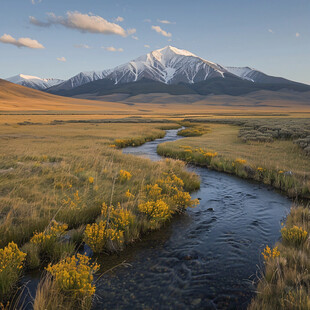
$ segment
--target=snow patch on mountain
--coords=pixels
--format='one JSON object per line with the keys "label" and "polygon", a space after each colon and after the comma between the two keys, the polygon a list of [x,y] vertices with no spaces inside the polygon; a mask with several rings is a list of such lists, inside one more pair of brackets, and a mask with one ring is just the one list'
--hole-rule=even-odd
{"label": "snow patch on mountain", "polygon": [[243,79],[249,80],[250,81],[255,82],[251,77],[251,76],[253,72],[255,72],[259,71],[249,67],[225,67],[229,72]]}
{"label": "snow patch on mountain", "polygon": [[43,90],[48,88],[59,84],[63,82],[63,80],[51,78],[42,78],[34,76],[20,74],[6,79],[7,81],[24,86],[40,90]]}

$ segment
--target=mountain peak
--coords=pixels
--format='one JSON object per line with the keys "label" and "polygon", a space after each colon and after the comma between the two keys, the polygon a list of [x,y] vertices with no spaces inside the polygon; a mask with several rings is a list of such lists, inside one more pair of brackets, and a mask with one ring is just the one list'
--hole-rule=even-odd
{"label": "mountain peak", "polygon": [[151,53],[157,52],[163,54],[169,53],[173,53],[179,55],[186,56],[190,56],[197,57],[196,55],[186,50],[180,49],[169,45],[162,48],[154,51]]}
{"label": "mountain peak", "polygon": [[18,75],[8,78],[7,80],[11,82],[16,83],[26,80],[34,80],[36,79],[41,80],[41,78],[34,76],[27,75],[23,74],[18,74]]}
{"label": "mountain peak", "polygon": [[40,89],[41,90],[58,84],[62,82],[63,82],[63,80],[51,78],[41,78],[39,77],[22,74],[18,74],[18,75],[8,78],[6,80],[13,83],[25,86],[36,89]]}

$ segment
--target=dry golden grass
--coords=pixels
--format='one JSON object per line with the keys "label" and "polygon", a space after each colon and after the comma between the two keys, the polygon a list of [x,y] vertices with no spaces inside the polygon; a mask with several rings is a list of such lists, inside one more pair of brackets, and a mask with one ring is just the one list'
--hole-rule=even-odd
{"label": "dry golden grass", "polygon": [[237,158],[241,158],[246,160],[250,164],[264,168],[288,171],[292,171],[298,175],[310,177],[310,160],[298,146],[291,141],[276,140],[276,141],[270,143],[262,142],[249,142],[245,143],[237,136],[241,127],[223,124],[207,124],[206,127],[210,129],[210,132],[199,137],[192,137],[173,142],[173,146],[178,147],[183,145],[187,145],[193,147],[200,147],[208,150],[217,152],[226,158],[234,160]]}
{"label": "dry golden grass", "polygon": [[295,225],[302,228],[309,233],[306,241],[301,244],[297,245],[282,243],[277,244],[280,255],[278,258],[272,259],[265,261],[265,270],[260,279],[257,290],[257,295],[249,306],[249,310],[272,310],[277,309],[300,310],[310,309],[310,280],[309,276],[310,260],[310,241],[309,237],[310,227],[310,213],[309,208],[301,207],[296,207],[291,210],[286,222],[286,227],[291,228]]}
{"label": "dry golden grass", "polygon": [[[127,184],[119,184],[114,189],[114,199],[125,199],[125,192],[129,188],[135,192],[141,187],[141,183],[148,181],[156,175],[149,172],[153,170],[161,171],[156,163],[146,160],[142,160],[132,156],[124,155],[119,151],[108,146],[117,138],[125,138],[156,137],[161,136],[163,132],[157,128],[164,124],[70,124],[57,125],[20,125],[14,124],[8,125],[0,124],[0,142],[2,146],[0,153],[0,222],[1,242],[2,246],[10,241],[14,240],[20,244],[29,239],[35,230],[42,230],[57,211],[61,205],[61,201],[67,195],[72,196],[77,189],[82,197],[89,189],[88,178],[94,177],[94,185],[101,192],[96,192],[95,196],[103,201],[110,201],[113,179],[120,169],[132,172],[134,178]],[[93,201],[86,216],[83,220],[87,222],[87,215],[91,220],[100,210],[100,205],[97,201]]]}
{"label": "dry golden grass", "polygon": [[[136,96],[124,101],[114,102],[109,102],[109,97],[102,100],[93,100],[72,98],[57,96],[11,83],[0,79],[0,113],[33,113],[98,114],[157,115],[161,116],[166,115],[178,115],[181,117],[185,115],[197,115],[218,113],[222,114],[233,113],[245,114],[258,113],[277,113],[281,112],[290,113],[294,112],[303,113],[310,112],[310,106],[305,98],[299,98],[302,94],[288,99],[282,95],[278,97],[272,92],[263,95],[263,99],[259,98],[259,105],[255,93],[244,96],[209,96],[195,100],[191,102],[184,101],[182,96],[174,96],[167,94],[152,94]],[[158,102],[149,99],[157,95],[162,99]]]}

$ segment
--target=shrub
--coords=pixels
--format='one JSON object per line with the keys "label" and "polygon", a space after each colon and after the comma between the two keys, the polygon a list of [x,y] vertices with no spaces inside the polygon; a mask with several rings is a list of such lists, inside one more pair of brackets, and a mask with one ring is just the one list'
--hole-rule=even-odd
{"label": "shrub", "polygon": [[168,204],[162,200],[160,198],[159,200],[153,201],[148,201],[145,203],[139,204],[138,208],[140,212],[146,214],[148,219],[150,223],[150,227],[154,229],[154,228],[158,228],[158,224],[165,221],[170,218],[171,218],[173,212],[169,208]]}
{"label": "shrub", "polygon": [[295,225],[291,228],[288,228],[284,227],[281,229],[281,233],[284,244],[292,245],[297,247],[303,245],[306,241],[308,236],[308,232],[301,227]]}
{"label": "shrub", "polygon": [[14,286],[17,282],[21,274],[22,267],[26,257],[26,254],[19,250],[18,246],[14,242],[10,242],[4,249],[0,249],[0,297],[1,299],[10,292]]}
{"label": "shrub", "polygon": [[68,228],[68,224],[60,224],[56,221],[54,219],[44,232],[36,232],[32,238],[31,237],[30,243],[37,245],[39,249],[40,256],[44,259],[52,260],[53,261],[58,259],[64,256],[71,254],[75,246],[71,244],[61,244],[60,239],[64,234]]}
{"label": "shrub", "polygon": [[98,224],[96,223],[91,224],[87,225],[85,230],[84,237],[86,244],[88,244],[95,253],[102,253],[105,249],[109,248],[109,241],[113,242],[112,248],[117,246],[118,250],[121,247],[124,241],[124,232],[115,228],[113,224],[108,226],[106,221],[101,220]]}
{"label": "shrub", "polygon": [[94,263],[90,264],[90,258],[85,255],[77,254],[77,256],[68,257],[58,263],[53,265],[49,264],[46,270],[51,274],[59,289],[66,294],[75,298],[86,297],[90,297],[94,295],[95,291],[95,286],[93,283],[93,276],[99,269],[99,265]]}
{"label": "shrub", "polygon": [[263,255],[265,262],[267,262],[280,256],[280,253],[277,246],[272,249],[273,248],[271,248],[267,245],[264,250],[261,254]]}
{"label": "shrub", "polygon": [[183,189],[184,181],[171,171],[170,173],[163,173],[162,178],[157,180],[155,184],[150,184],[145,187],[143,201],[139,203],[138,208],[139,212],[145,215],[150,229],[156,229],[160,227],[162,223],[171,218],[172,215],[177,212],[181,212],[188,207],[193,207],[199,203],[198,200],[192,200],[190,194]]}
{"label": "shrub", "polygon": [[119,179],[121,182],[125,182],[131,179],[132,177],[131,173],[127,171],[123,170],[120,170],[119,175]]}

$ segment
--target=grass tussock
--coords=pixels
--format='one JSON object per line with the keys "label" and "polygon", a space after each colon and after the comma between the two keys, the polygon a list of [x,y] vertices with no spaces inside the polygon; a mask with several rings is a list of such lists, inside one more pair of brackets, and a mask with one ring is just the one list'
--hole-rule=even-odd
{"label": "grass tussock", "polygon": [[309,238],[310,226],[310,211],[308,207],[294,207],[287,219],[286,224],[281,230],[282,240],[273,250],[266,248],[263,253],[265,270],[258,282],[257,295],[249,306],[249,310],[255,310],[264,309],[269,310],[278,309],[301,310],[310,308],[310,280],[309,276],[310,260],[310,242]]}
{"label": "grass tussock", "polygon": [[192,137],[201,136],[209,132],[210,132],[209,128],[205,126],[201,126],[201,125],[188,122],[184,122],[180,123],[185,127],[188,127],[184,129],[178,131],[178,135],[180,136],[187,137]]}

